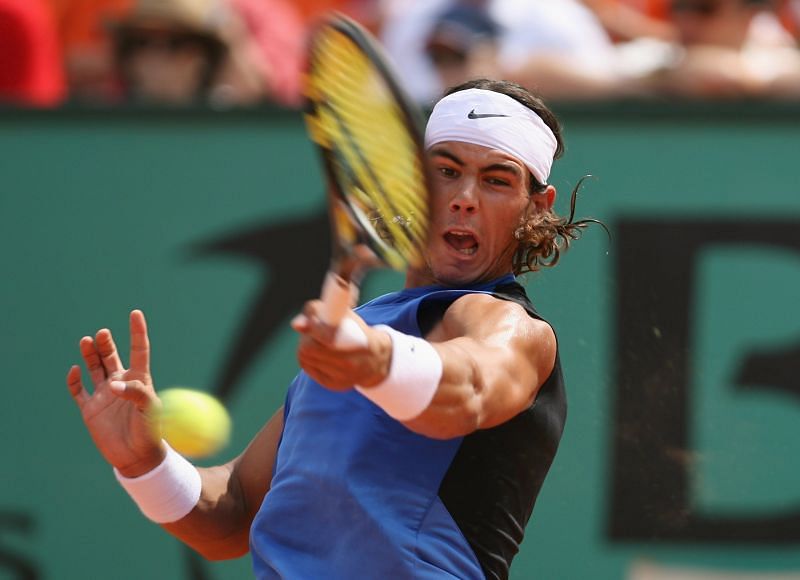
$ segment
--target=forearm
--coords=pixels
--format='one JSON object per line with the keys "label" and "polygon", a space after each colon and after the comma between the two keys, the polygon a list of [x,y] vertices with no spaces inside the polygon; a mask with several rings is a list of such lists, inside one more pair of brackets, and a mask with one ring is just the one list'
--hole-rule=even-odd
{"label": "forearm", "polygon": [[164,529],[209,560],[219,560],[240,557],[249,550],[249,529],[252,518],[245,501],[234,470],[235,463],[231,463],[221,466],[206,468],[198,468],[202,484],[200,499],[189,514],[177,521],[161,525]]}
{"label": "forearm", "polygon": [[299,346],[298,358],[305,371],[320,384],[337,391],[356,385],[359,392],[392,417],[414,431],[432,438],[451,438],[496,425],[511,418],[531,404],[539,387],[553,367],[556,349],[555,336],[547,323],[531,318],[522,307],[487,295],[471,294],[459,299],[450,306],[442,319],[424,338],[405,333],[384,325],[362,326],[368,340],[362,348],[338,348],[330,336],[330,330],[317,321],[314,302],[307,305],[302,321],[293,327],[305,335]]}
{"label": "forearm", "polygon": [[[383,381],[369,387],[359,386],[359,391],[392,416],[416,432],[431,437],[444,439],[464,435],[486,426],[487,414],[492,409],[490,393],[501,388],[507,394],[514,384],[506,370],[508,366],[506,349],[480,345],[473,339],[462,337],[447,341],[434,343],[378,325],[374,330],[380,330],[391,337],[391,363],[389,372]],[[479,359],[487,364],[479,364]]]}
{"label": "forearm", "polygon": [[283,429],[283,409],[279,408],[239,457],[221,467],[199,468],[201,483],[200,497],[196,504],[185,517],[162,527],[207,558],[214,560],[235,558],[244,555],[249,549],[249,528],[269,489],[279,440]]}
{"label": "forearm", "polygon": [[[479,429],[492,426],[507,419],[501,411],[511,407],[493,404],[493,394],[504,392],[504,403],[508,403],[517,398],[512,391],[516,382],[505,370],[506,365],[499,363],[504,357],[503,349],[478,348],[468,339],[459,339],[434,345],[442,361],[442,375],[430,404],[419,416],[404,422],[411,430],[430,437],[445,439],[465,435]],[[483,364],[479,363],[476,353],[480,353]]]}

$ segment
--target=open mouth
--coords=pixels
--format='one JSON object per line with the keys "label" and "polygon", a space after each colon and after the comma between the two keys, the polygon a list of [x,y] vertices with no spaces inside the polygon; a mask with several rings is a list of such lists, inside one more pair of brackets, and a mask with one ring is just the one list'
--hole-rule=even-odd
{"label": "open mouth", "polygon": [[477,240],[473,234],[467,232],[453,231],[449,231],[443,236],[446,243],[458,252],[465,255],[473,255],[477,250],[479,245]]}

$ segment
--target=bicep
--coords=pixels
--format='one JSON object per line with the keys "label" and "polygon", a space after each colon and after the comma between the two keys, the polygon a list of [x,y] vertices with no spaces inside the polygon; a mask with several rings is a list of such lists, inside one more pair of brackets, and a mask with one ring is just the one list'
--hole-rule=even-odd
{"label": "bicep", "polygon": [[488,362],[479,369],[478,374],[484,385],[479,397],[480,409],[479,428],[490,428],[505,422],[532,405],[541,386],[548,378],[555,364],[556,346],[554,333],[547,323],[536,320],[529,320],[523,329],[509,339],[505,346],[494,345],[486,347],[480,357]]}

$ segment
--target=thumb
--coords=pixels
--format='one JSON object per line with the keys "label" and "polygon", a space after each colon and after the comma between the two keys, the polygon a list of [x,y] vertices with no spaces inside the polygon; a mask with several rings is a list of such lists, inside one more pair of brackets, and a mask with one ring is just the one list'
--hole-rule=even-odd
{"label": "thumb", "polygon": [[118,397],[132,403],[141,410],[147,410],[156,398],[154,394],[140,380],[124,381],[116,380],[109,383],[110,390]]}
{"label": "thumb", "polygon": [[334,336],[334,345],[339,348],[348,349],[353,349],[366,347],[369,343],[363,326],[367,326],[360,319],[357,321],[355,316],[346,316],[339,324]]}

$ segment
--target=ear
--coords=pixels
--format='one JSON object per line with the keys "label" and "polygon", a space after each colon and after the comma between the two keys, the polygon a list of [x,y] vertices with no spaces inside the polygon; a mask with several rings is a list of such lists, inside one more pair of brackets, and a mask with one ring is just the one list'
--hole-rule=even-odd
{"label": "ear", "polygon": [[556,196],[556,188],[552,185],[548,184],[543,192],[532,194],[531,199],[537,211],[543,211],[551,209],[554,203]]}

